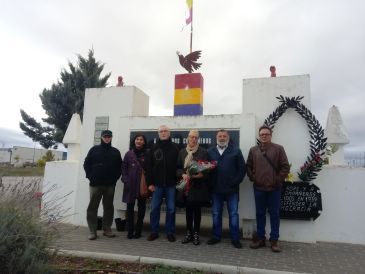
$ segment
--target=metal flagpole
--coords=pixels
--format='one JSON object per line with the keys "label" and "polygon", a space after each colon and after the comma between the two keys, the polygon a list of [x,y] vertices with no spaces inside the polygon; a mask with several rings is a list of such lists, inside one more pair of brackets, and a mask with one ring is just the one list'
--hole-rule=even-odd
{"label": "metal flagpole", "polygon": [[191,24],[190,22],[191,26],[190,39],[190,53],[192,52],[192,48],[193,32],[193,2],[192,0],[191,11]]}

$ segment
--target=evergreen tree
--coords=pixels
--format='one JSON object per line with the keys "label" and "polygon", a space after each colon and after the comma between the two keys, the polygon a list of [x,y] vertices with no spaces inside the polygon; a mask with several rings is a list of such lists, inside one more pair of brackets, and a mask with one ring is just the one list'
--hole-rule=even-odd
{"label": "evergreen tree", "polygon": [[23,122],[20,122],[20,127],[25,135],[29,136],[32,140],[40,143],[44,148],[48,148],[57,143],[61,143],[71,118],[74,113],[78,113],[82,120],[85,91],[86,88],[100,88],[106,86],[111,73],[106,74],[104,77],[100,77],[105,65],[95,60],[93,50],[89,50],[87,59],[77,54],[78,59],[76,67],[70,62],[68,63],[69,71],[63,69],[60,74],[60,80],[56,83],[52,85],[50,89],[44,89],[40,95],[42,106],[48,117],[42,119],[47,125],[43,125],[27,114],[24,110],[20,110]]}

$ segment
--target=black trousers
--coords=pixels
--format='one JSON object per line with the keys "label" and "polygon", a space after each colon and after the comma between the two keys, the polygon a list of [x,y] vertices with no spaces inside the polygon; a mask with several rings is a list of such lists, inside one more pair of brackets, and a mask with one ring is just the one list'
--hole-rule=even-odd
{"label": "black trousers", "polygon": [[134,210],[135,202],[131,203],[127,203],[127,216],[128,232],[129,236],[135,232],[136,234],[140,234],[142,230],[144,217],[145,216],[146,206],[146,199],[144,198],[139,198],[138,200],[137,198],[137,203],[138,211],[136,224],[134,227]]}
{"label": "black trousers", "polygon": [[191,233],[198,233],[200,232],[201,218],[201,207],[195,206],[189,206],[189,204],[186,208],[186,225],[187,231],[189,231]]}

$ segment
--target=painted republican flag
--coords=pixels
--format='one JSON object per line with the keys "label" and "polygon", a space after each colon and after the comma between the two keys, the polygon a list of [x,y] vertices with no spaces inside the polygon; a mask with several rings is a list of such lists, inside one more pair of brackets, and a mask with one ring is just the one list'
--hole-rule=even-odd
{"label": "painted republican flag", "polygon": [[187,5],[189,10],[189,17],[185,19],[186,21],[186,25],[190,24],[192,21],[192,10],[193,0],[186,0]]}
{"label": "painted republican flag", "polygon": [[200,73],[188,73],[186,74],[179,74],[175,75],[175,84],[174,107],[174,116],[199,115],[203,115],[203,93],[204,79]]}

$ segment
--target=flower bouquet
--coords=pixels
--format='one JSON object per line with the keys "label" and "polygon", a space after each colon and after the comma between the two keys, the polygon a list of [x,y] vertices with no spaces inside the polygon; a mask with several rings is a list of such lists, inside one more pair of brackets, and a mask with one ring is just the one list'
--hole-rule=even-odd
{"label": "flower bouquet", "polygon": [[[199,173],[201,173],[205,174],[216,167],[217,163],[214,161],[203,161],[201,160],[197,161],[193,160],[187,168],[186,173],[189,177],[190,177]],[[186,180],[182,178],[178,183],[175,188],[179,191],[184,191],[185,189],[186,194],[189,190],[190,186],[190,180],[188,179]]]}

